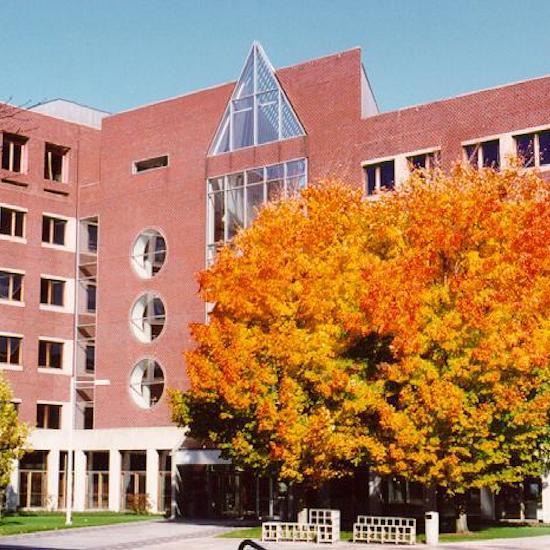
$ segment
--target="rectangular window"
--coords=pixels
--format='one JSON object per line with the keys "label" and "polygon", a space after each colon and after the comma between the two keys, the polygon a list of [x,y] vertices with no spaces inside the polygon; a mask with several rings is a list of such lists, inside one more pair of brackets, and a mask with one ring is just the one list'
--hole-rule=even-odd
{"label": "rectangular window", "polygon": [[496,140],[492,140],[464,146],[464,152],[466,159],[471,165],[472,167],[477,169],[484,168],[500,169],[500,146],[499,141],[497,138]]}
{"label": "rectangular window", "polygon": [[392,190],[395,186],[395,165],[394,160],[391,160],[364,166],[366,181],[367,195],[373,195],[382,190]]}
{"label": "rectangular window", "polygon": [[41,284],[40,303],[47,305],[64,306],[64,299],[65,281],[53,279],[41,278]]}
{"label": "rectangular window", "polygon": [[307,172],[306,159],[302,158],[283,163],[255,168],[246,171],[208,179],[208,258],[212,259],[217,247],[231,240],[241,228],[250,226],[262,205],[280,198],[295,196],[306,184]]}
{"label": "rectangular window", "polygon": [[84,407],[83,414],[83,429],[93,429],[94,425],[94,409],[93,405],[87,405]]}
{"label": "rectangular window", "polygon": [[23,299],[23,274],[4,271],[0,271],[0,299],[21,302]]}
{"label": "rectangular window", "polygon": [[0,234],[6,235],[14,237],[24,238],[25,232],[25,226],[26,212],[19,210],[3,206],[0,206]]}
{"label": "rectangular window", "polygon": [[87,223],[87,233],[88,241],[87,243],[88,251],[93,253],[97,252],[98,240],[98,227],[97,223]]}
{"label": "rectangular window", "polygon": [[95,343],[87,343],[85,347],[85,368],[87,372],[93,373],[95,370]]}
{"label": "rectangular window", "polygon": [[165,156],[161,156],[144,160],[134,162],[134,173],[139,173],[153,169],[158,168],[164,167],[168,166],[168,155],[163,155]]}
{"label": "rectangular window", "polygon": [[22,136],[4,133],[3,135],[2,150],[2,169],[20,173],[24,171],[25,158],[27,138]]}
{"label": "rectangular window", "polygon": [[61,369],[63,364],[63,343],[45,340],[39,340],[39,367],[44,368],[48,368]]}
{"label": "rectangular window", "polygon": [[37,403],[37,428],[48,429],[61,429],[61,405]]}
{"label": "rectangular window", "polygon": [[22,338],[13,336],[0,335],[0,364],[4,364],[21,366],[22,362]]}
{"label": "rectangular window", "polygon": [[440,164],[440,153],[441,152],[437,151],[430,152],[414,155],[407,157],[408,164],[411,170],[426,169],[432,169],[437,168]]}
{"label": "rectangular window", "polygon": [[44,215],[42,225],[42,242],[57,245],[64,246],[65,242],[65,235],[67,223],[66,220]]}
{"label": "rectangular window", "polygon": [[522,161],[524,167],[538,167],[550,165],[550,130],[543,131],[515,136],[517,155]]}
{"label": "rectangular window", "polygon": [[88,312],[96,312],[96,288],[97,288],[95,283],[87,283],[86,288],[86,308]]}
{"label": "rectangular window", "polygon": [[69,149],[68,148],[48,143],[45,146],[44,169],[44,179],[59,182],[64,182],[66,178],[66,162]]}
{"label": "rectangular window", "polygon": [[388,502],[391,503],[399,504],[424,505],[424,488],[420,483],[407,481],[403,478],[399,477],[388,480]]}

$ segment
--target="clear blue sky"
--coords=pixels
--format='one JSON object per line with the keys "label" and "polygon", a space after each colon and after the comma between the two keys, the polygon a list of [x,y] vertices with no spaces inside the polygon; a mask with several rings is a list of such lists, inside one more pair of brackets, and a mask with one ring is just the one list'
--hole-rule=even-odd
{"label": "clear blue sky", "polygon": [[2,52],[0,71],[0,99],[12,98],[15,103],[34,102],[61,97],[114,112],[236,79],[251,43],[255,39],[261,42],[274,65],[280,67],[357,46],[363,49],[363,60],[381,110],[388,110],[550,73],[550,0],[278,0],[0,0],[0,48]]}

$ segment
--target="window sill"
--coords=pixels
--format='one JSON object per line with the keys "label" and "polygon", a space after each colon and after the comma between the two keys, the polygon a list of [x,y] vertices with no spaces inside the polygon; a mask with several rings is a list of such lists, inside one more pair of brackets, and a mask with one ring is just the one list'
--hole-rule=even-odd
{"label": "window sill", "polygon": [[18,237],[10,235],[0,234],[0,240],[3,240],[12,242],[16,243],[25,244],[27,243],[27,239],[22,237]]}
{"label": "window sill", "polygon": [[47,304],[39,304],[39,309],[43,311],[62,313],[72,313],[72,311],[64,306],[59,306]]}
{"label": "window sill", "polygon": [[23,370],[23,365],[16,365],[5,363],[0,363],[0,369],[2,370],[21,371]]}
{"label": "window sill", "polygon": [[71,252],[75,252],[67,246],[65,245],[59,245],[50,243],[42,242],[41,245],[44,249],[45,248],[62,251]]}
{"label": "window sill", "polygon": [[62,368],[46,367],[37,367],[37,372],[45,374],[71,376],[71,372],[63,369]]}
{"label": "window sill", "polygon": [[0,299],[0,305],[5,305],[17,307],[25,307],[25,302],[21,301],[5,299]]}

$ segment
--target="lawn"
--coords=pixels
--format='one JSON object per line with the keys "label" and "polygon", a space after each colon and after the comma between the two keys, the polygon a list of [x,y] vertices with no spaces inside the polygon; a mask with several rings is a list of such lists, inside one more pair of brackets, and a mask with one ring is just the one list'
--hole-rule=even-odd
{"label": "lawn", "polygon": [[[550,535],[550,526],[547,525],[543,526],[494,526],[482,527],[478,530],[474,531],[467,535],[461,535],[453,533],[440,534],[440,542],[450,542],[484,540],[490,539],[528,537],[546,535]],[[242,529],[238,529],[224,533],[218,536],[225,538],[256,539],[261,539],[261,527],[257,527]],[[351,531],[343,531],[341,534],[341,540],[349,541],[352,537]],[[425,536],[422,534],[417,536],[417,542],[425,542]]]}
{"label": "lawn", "polygon": [[[11,514],[0,518],[0,535],[11,535],[39,531],[63,529],[68,528],[65,524],[65,515],[62,513],[28,513]],[[89,513],[73,513],[73,523],[69,528],[105,525],[157,519],[163,516],[129,514],[110,512],[94,512]]]}

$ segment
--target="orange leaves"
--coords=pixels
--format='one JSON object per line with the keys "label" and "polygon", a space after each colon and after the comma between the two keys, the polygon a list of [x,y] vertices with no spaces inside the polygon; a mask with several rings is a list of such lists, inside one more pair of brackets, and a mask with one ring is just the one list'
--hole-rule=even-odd
{"label": "orange leaves", "polygon": [[458,167],[448,177],[439,171],[413,176],[401,190],[372,203],[338,182],[325,181],[306,189],[300,197],[264,207],[251,228],[242,232],[220,253],[214,265],[198,276],[204,299],[215,304],[209,324],[191,327],[197,347],[185,355],[191,389],[177,406],[188,406],[192,436],[212,439],[238,464],[269,470],[286,479],[319,483],[366,463],[376,471],[444,485],[452,492],[475,486],[512,481],[538,468],[536,453],[548,439],[550,322],[549,185],[530,173],[479,171]]}

